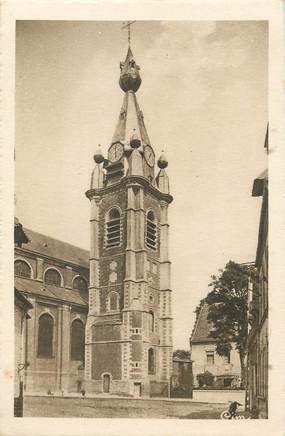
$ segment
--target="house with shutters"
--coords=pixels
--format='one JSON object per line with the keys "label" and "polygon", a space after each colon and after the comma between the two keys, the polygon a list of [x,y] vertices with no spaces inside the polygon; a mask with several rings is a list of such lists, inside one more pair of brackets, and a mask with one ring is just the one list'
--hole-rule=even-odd
{"label": "house with shutters", "polygon": [[213,376],[212,381],[207,387],[211,388],[212,387],[223,389],[238,388],[240,384],[241,374],[241,370],[239,356],[234,344],[232,344],[232,349],[227,356],[220,356],[216,351],[216,340],[211,335],[211,331],[214,329],[212,323],[208,321],[208,305],[203,299],[196,310],[196,319],[190,339],[190,345],[194,388],[205,387],[201,381],[203,379],[203,375],[209,373]]}

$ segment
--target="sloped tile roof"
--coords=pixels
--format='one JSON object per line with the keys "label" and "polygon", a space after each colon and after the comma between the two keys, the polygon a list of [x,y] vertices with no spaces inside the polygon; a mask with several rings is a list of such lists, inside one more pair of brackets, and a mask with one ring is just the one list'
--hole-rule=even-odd
{"label": "sloped tile roof", "polygon": [[25,278],[15,277],[15,288],[19,291],[26,294],[31,294],[46,297],[52,299],[63,301],[84,306],[88,306],[88,294],[86,291],[86,298],[84,298],[84,293],[77,290],[63,288],[52,285],[44,284],[40,282],[30,279]]}
{"label": "sloped tile roof", "polygon": [[32,308],[33,306],[27,299],[24,295],[15,288],[14,289],[14,298],[15,304],[20,306],[27,310]]}
{"label": "sloped tile roof", "polygon": [[28,229],[24,228],[25,233],[30,241],[24,248],[25,250],[37,252],[37,253],[58,259],[87,268],[89,268],[89,251],[59,240]]}
{"label": "sloped tile roof", "polygon": [[205,301],[201,303],[201,307],[196,319],[195,325],[191,336],[191,343],[200,342],[215,342],[215,339],[210,336],[210,332],[213,327],[212,323],[208,322],[207,318],[208,314],[208,306]]}

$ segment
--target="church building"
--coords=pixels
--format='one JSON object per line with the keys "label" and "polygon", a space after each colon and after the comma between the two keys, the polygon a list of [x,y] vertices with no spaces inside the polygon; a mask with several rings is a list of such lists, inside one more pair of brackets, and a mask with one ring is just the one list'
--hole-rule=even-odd
{"label": "church building", "polygon": [[[22,229],[22,239],[15,247],[15,287],[17,294],[27,298],[27,307],[18,329],[18,343],[22,346],[21,356],[16,363],[25,392],[41,392],[51,394],[55,392],[79,392],[85,390],[87,394],[105,393],[134,396],[169,396],[172,367],[172,330],[170,266],[168,251],[168,206],[173,199],[169,191],[169,182],[166,170],[168,163],[163,152],[157,161],[158,171],[155,167],[156,157],[145,126],[143,114],[138,104],[136,94],[141,84],[140,70],[129,47],[125,61],[120,64],[120,86],[124,94],[118,121],[108,152],[108,156],[104,157],[99,146],[94,156],[95,166],[91,176],[90,188],[86,193],[91,208],[90,227],[90,252],[27,229]],[[19,228],[15,226],[16,242],[19,238]]]}
{"label": "church building", "polygon": [[86,391],[120,393],[137,396],[168,396],[170,388],[169,384],[172,367],[172,329],[170,275],[170,263],[168,253],[168,206],[172,200],[169,190],[169,183],[165,168],[168,164],[164,154],[158,160],[159,173],[155,175],[155,154],[146,130],[143,114],[138,104],[136,93],[141,84],[140,70],[129,47],[125,61],[120,64],[120,78],[119,83],[124,95],[120,114],[108,152],[108,157],[104,158],[99,147],[94,156],[95,166],[91,179],[91,185],[86,195],[90,201],[91,209],[90,228],[91,234],[89,306],[86,328],[85,370],[85,383]]}
{"label": "church building", "polygon": [[21,229],[26,238],[22,238],[19,244],[19,224],[15,224],[15,252],[14,267],[15,279],[14,283],[15,289],[15,392],[16,396],[21,382],[25,391],[31,393],[80,392],[84,376],[84,347],[85,327],[88,308],[89,252],[85,250],[28,229]]}

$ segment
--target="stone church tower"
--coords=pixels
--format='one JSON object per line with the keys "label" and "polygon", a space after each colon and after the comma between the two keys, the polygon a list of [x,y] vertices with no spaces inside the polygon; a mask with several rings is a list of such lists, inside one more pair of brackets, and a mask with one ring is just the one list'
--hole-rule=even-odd
{"label": "stone church tower", "polygon": [[155,154],[146,130],[143,114],[138,104],[136,93],[141,84],[140,70],[129,47],[125,61],[120,64],[120,86],[124,93],[123,103],[106,160],[99,147],[94,156],[95,164],[91,179],[91,185],[86,194],[91,204],[90,230],[91,234],[89,306],[86,330],[85,373],[85,389],[90,392],[106,392],[139,396],[168,396],[172,367],[172,324],[171,309],[170,264],[168,253],[168,206],[173,199],[169,192],[169,183],[165,168],[168,164],[165,156],[161,155],[157,162],[159,169],[155,176]]}

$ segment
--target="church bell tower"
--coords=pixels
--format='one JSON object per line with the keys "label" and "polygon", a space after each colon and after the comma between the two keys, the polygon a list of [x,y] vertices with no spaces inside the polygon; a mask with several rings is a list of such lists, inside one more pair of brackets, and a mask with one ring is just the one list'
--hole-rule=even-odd
{"label": "church bell tower", "polygon": [[95,167],[92,173],[90,189],[85,193],[91,204],[90,233],[91,235],[90,264],[89,312],[86,328],[85,374],[85,389],[89,392],[100,392],[137,396],[169,396],[170,379],[172,368],[172,328],[170,274],[170,262],[168,254],[168,206],[173,199],[169,192],[169,182],[166,170],[168,163],[163,153],[157,161],[158,168],[157,175],[155,169],[156,157],[145,126],[143,114],[138,104],[136,94],[141,84],[140,69],[136,62],[129,46],[125,61],[120,63],[120,77],[119,84],[124,94],[123,102],[113,137],[108,151],[108,155],[105,159],[99,147],[94,156]]}

